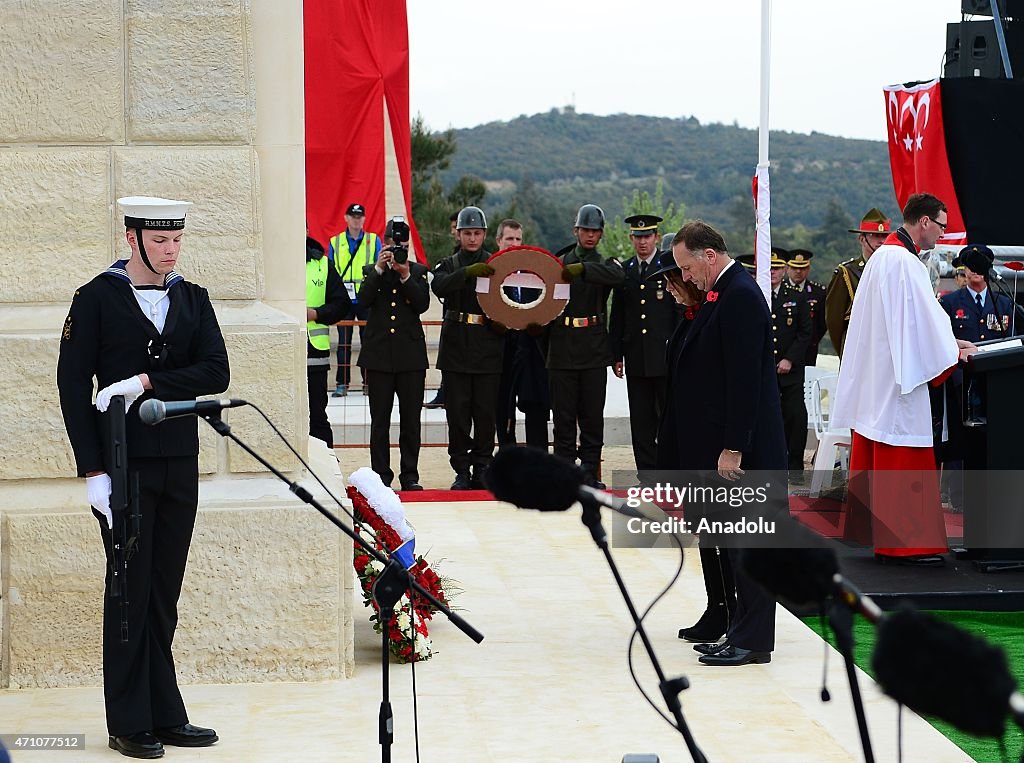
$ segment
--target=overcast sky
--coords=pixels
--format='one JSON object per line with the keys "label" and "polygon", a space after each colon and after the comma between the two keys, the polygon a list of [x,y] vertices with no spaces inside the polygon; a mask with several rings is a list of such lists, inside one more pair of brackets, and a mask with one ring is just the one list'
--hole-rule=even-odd
{"label": "overcast sky", "polygon": [[[570,0],[407,0],[411,58],[411,110],[434,129],[469,127],[572,104],[580,112],[599,114],[627,113],[669,117],[696,116],[702,123],[721,122],[756,128],[759,117],[760,0],[647,0],[583,3]],[[960,21],[960,0],[777,0],[773,1],[770,129],[884,140],[886,132],[882,88],[889,84],[940,77],[947,23]]]}

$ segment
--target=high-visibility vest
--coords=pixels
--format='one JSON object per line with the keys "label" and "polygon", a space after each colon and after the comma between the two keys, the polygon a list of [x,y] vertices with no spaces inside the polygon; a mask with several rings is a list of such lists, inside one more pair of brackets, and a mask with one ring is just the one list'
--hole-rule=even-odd
{"label": "high-visibility vest", "polygon": [[[348,239],[346,230],[330,239],[330,245],[334,253],[334,261],[335,267],[344,282],[350,284],[355,284],[357,292],[362,280],[365,266],[374,263],[377,245],[377,235],[365,230],[357,249],[354,253],[350,252]],[[355,298],[355,295],[350,288],[350,297]]]}
{"label": "high-visibility vest", "polygon": [[[306,305],[310,307],[322,307],[326,301],[326,287],[329,264],[328,259],[325,255],[319,259],[307,261],[306,286]],[[310,343],[316,350],[329,351],[330,347],[330,330],[328,326],[314,321],[307,321],[307,331]]]}

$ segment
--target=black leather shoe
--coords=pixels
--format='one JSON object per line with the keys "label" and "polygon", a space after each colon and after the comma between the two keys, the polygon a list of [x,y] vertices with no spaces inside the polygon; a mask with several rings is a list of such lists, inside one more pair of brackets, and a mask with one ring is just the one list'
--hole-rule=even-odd
{"label": "black leather shoe", "polygon": [[723,642],[709,643],[700,643],[693,646],[694,651],[704,655],[714,654],[724,649],[729,645],[724,640]]}
{"label": "black leather shoe", "polygon": [[420,491],[424,490],[423,486],[417,482],[410,482],[412,483],[403,484],[401,487],[401,491]]}
{"label": "black leather shoe", "polygon": [[931,567],[942,566],[946,563],[944,557],[940,555],[925,555],[895,556],[891,555],[875,554],[876,561],[883,564],[918,567]]}
{"label": "black leather shoe", "polygon": [[482,473],[474,473],[471,478],[471,488],[474,490],[486,490],[487,488]]}
{"label": "black leather shoe", "polygon": [[732,645],[727,645],[723,650],[702,656],[698,659],[701,664],[719,666],[736,666],[748,664],[765,664],[771,662],[771,652],[746,650]]}
{"label": "black leather shoe", "polygon": [[183,747],[203,747],[211,745],[219,740],[217,733],[212,729],[200,727],[187,723],[182,725],[154,730],[153,734],[162,744]]}
{"label": "black leather shoe", "polygon": [[469,490],[473,489],[472,487],[470,474],[467,472],[457,474],[456,478],[452,484],[450,490]]}
{"label": "black leather shoe", "polygon": [[147,732],[140,732],[134,734],[109,737],[108,746],[112,749],[127,757],[146,759],[161,758],[164,754],[164,747],[154,734]]}

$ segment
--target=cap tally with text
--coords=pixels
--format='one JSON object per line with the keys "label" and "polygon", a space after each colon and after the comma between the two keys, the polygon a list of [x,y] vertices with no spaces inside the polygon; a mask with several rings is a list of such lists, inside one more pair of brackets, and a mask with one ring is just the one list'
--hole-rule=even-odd
{"label": "cap tally with text", "polygon": [[353,216],[365,216],[365,209],[362,204],[354,203],[349,205],[345,213],[346,215]]}
{"label": "cap tally with text", "polygon": [[770,265],[772,268],[781,267],[785,267],[789,258],[789,252],[781,247],[773,247],[771,249],[771,260]]}
{"label": "cap tally with text", "polygon": [[810,261],[813,256],[811,251],[803,249],[794,249],[789,252],[790,256],[786,263],[789,267],[801,269],[810,267]]}
{"label": "cap tally with text", "polygon": [[124,224],[126,228],[133,229],[162,230],[182,230],[185,226],[185,219],[188,209],[192,206],[191,202],[144,196],[120,197],[117,202],[124,216]]}
{"label": "cap tally with text", "polygon": [[848,229],[849,232],[861,234],[870,233],[880,234],[892,232],[890,219],[885,216],[878,208],[871,208],[862,219],[859,228],[855,228]]}
{"label": "cap tally with text", "polygon": [[635,236],[645,236],[655,234],[659,223],[663,222],[663,218],[653,215],[639,214],[626,217],[623,221],[630,226],[630,235]]}
{"label": "cap tally with text", "polygon": [[749,253],[747,254],[740,254],[735,256],[734,259],[738,262],[745,268],[750,271],[754,271],[756,267],[755,258],[755,253]]}

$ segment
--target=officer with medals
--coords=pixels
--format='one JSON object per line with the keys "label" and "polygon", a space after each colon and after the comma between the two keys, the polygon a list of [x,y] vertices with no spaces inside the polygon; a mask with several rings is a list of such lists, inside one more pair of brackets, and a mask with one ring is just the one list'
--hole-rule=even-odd
{"label": "officer with medals", "polygon": [[371,468],[380,476],[383,483],[390,486],[394,476],[390,463],[390,426],[394,400],[397,395],[399,407],[400,488],[404,491],[423,490],[419,482],[418,459],[421,442],[420,413],[428,364],[425,336],[421,321],[422,314],[428,309],[430,300],[426,266],[410,260],[407,248],[395,244],[395,230],[397,225],[402,240],[408,240],[408,227],[403,218],[391,218],[384,229],[385,245],[375,264],[366,266],[358,295],[360,305],[369,312],[357,365],[365,371],[371,421],[370,428]]}
{"label": "officer with medals", "polygon": [[800,291],[784,282],[784,276],[790,252],[773,246],[771,257],[771,272],[773,335],[774,352],[790,472],[802,472],[804,468],[804,452],[806,447],[808,419],[803,392],[807,347],[812,335],[812,325],[807,303]]}
{"label": "officer with medals", "polygon": [[824,286],[809,279],[811,259],[814,255],[811,251],[804,249],[791,249],[787,262],[787,277],[790,285],[802,294],[808,306],[812,325],[812,331],[806,354],[805,366],[816,366],[819,343],[826,332],[825,315],[826,290]]}
{"label": "officer with medals", "polygon": [[611,290],[624,282],[624,273],[621,263],[615,258],[604,258],[597,249],[605,226],[603,209],[593,204],[584,204],[577,212],[573,228],[576,242],[556,253],[563,265],[563,278],[570,282],[570,297],[563,313],[549,325],[547,355],[553,417],[554,454],[573,464],[577,458],[594,486],[604,487],[598,478],[603,445],[604,415],[608,367],[612,365],[613,357],[607,329],[606,307]]}
{"label": "officer with medals", "polygon": [[872,208],[862,219],[857,229],[847,229],[852,233],[858,234],[858,242],[862,251],[859,256],[843,262],[838,265],[826,290],[825,309],[825,321],[828,333],[838,356],[842,357],[845,338],[849,324],[855,292],[865,265],[870,256],[881,246],[892,231],[891,222],[878,208]]}
{"label": "officer with medals", "polygon": [[966,280],[964,287],[940,297],[939,302],[950,318],[955,338],[976,343],[1009,336],[1013,312],[1013,304],[1008,296],[991,292],[988,284],[995,256],[987,245],[981,244],[972,244],[962,250],[958,255]]}
{"label": "officer with medals", "polygon": [[625,218],[624,222],[630,226],[630,240],[636,255],[623,263],[624,279],[621,285],[613,290],[609,323],[609,331],[613,360],[613,370],[618,378],[626,377],[633,453],[639,479],[643,480],[643,472],[655,469],[657,464],[657,432],[666,403],[668,373],[666,355],[667,343],[680,319],[683,310],[668,292],[665,274],[654,275],[658,267],[657,229],[663,218],[652,215],[640,214]]}
{"label": "officer with medals", "polygon": [[[103,415],[115,395],[125,397],[129,475],[138,479],[141,517],[141,540],[127,567],[127,641],[122,641],[120,601],[111,598],[109,571],[103,618],[103,660],[104,696],[110,747],[128,757],[151,758],[163,756],[163,745],[202,747],[218,741],[216,731],[191,725],[177,685],[171,647],[177,622],[177,606],[198,506],[198,420],[194,415],[170,419],[157,426],[143,426],[135,403],[151,397],[166,401],[190,401],[198,396],[222,393],[229,385],[229,366],[224,340],[207,291],[175,272],[189,202],[149,197],[119,198],[131,257],[116,262],[76,291],[62,334],[57,371],[57,382],[62,412],[80,476],[85,477],[88,500],[99,523],[110,567],[113,517],[110,506],[111,481],[103,459]],[[100,391],[93,402],[94,379]]]}
{"label": "officer with medals", "polygon": [[444,301],[445,309],[440,335],[437,366],[442,372],[446,416],[449,432],[449,459],[456,476],[451,490],[484,489],[484,474],[493,457],[495,439],[497,399],[503,360],[506,326],[485,316],[476,297],[476,278],[493,276],[495,270],[486,263],[491,254],[482,248],[488,227],[483,211],[474,205],[462,209],[457,216],[456,227],[459,250],[436,265],[431,287],[435,295]]}

